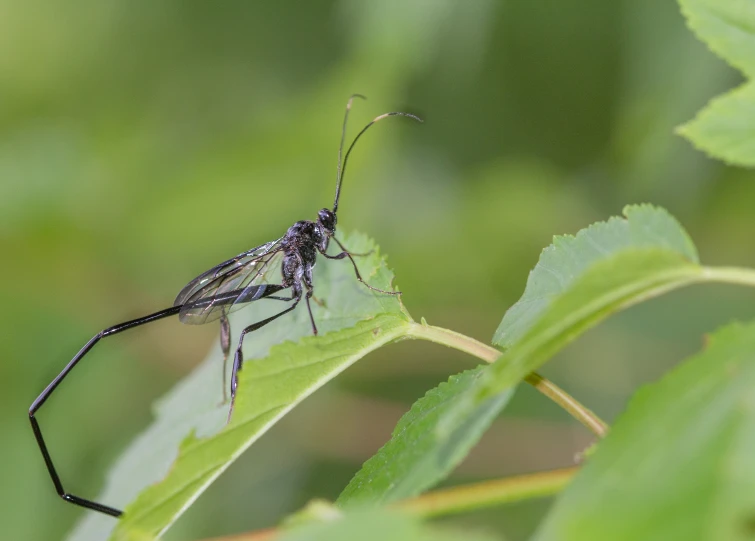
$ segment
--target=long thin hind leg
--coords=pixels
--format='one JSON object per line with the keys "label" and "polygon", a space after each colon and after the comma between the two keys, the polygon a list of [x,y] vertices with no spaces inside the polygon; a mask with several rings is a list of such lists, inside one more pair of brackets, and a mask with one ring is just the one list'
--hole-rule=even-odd
{"label": "long thin hind leg", "polygon": [[61,383],[93,347],[102,339],[139,326],[167,317],[178,314],[182,306],[174,306],[146,316],[110,327],[99,332],[73,357],[65,367],[34,401],[29,409],[29,418],[34,435],[58,495],[63,499],[79,506],[115,517],[120,517],[123,513],[122,511],[104,504],[77,496],[66,491],[54,465],[36,417],[37,413]]}
{"label": "long thin hind leg", "polygon": [[293,304],[284,310],[270,317],[255,323],[243,329],[239,337],[238,346],[235,353],[231,382],[231,403],[228,415],[228,421],[230,421],[233,412],[238,382],[238,372],[242,369],[243,363],[243,359],[242,346],[245,335],[251,332],[259,329],[278,318],[295,309],[301,298],[301,294],[294,299]]}

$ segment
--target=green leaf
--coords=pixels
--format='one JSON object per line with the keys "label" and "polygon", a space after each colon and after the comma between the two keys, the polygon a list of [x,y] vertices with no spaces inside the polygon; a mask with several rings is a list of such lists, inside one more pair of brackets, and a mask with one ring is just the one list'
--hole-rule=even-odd
{"label": "green leaf", "polygon": [[563,494],[535,538],[539,541],[597,540],[692,541],[715,540],[742,541],[755,539],[755,368],[755,323],[730,325],[714,334],[707,349],[687,361],[657,382],[639,391],[586,465]]}
{"label": "green leaf", "polygon": [[[698,265],[696,251],[686,234],[663,209],[643,205],[624,209],[629,222],[625,225],[615,220],[591,226],[588,230],[603,235],[581,232],[574,238],[556,239],[555,247],[543,251],[550,265],[531,273],[527,288],[533,292],[524,303],[516,303],[526,320],[522,323],[508,314],[496,335],[497,345],[511,345],[497,361],[489,366],[458,403],[456,409],[440,420],[441,424],[454,425],[472,413],[479,405],[499,393],[507,392],[531,372],[536,370],[557,352],[584,332],[616,311],[673,289],[705,280],[704,269]],[[586,267],[576,260],[591,257],[590,264]],[[597,244],[597,239],[605,239],[605,244]]]}
{"label": "green leaf", "polygon": [[[714,99],[691,121],[680,127],[677,131],[701,150],[728,163],[746,166],[755,166],[755,131],[752,126],[755,121],[755,90],[750,82],[738,88]],[[751,79],[755,73],[755,12],[749,2],[741,0],[679,0],[682,11],[690,28],[718,55]]]}
{"label": "green leaf", "polygon": [[381,509],[373,509],[350,512],[339,518],[333,518],[329,521],[312,523],[292,529],[276,539],[283,541],[428,541],[492,541],[493,537],[479,533],[466,531],[456,531],[427,526],[414,517]]}
{"label": "green leaf", "polygon": [[755,13],[750,2],[741,0],[679,0],[680,7],[690,29],[719,56],[731,65],[750,77],[755,76]]}
{"label": "green leaf", "polygon": [[628,248],[660,248],[676,252],[691,262],[698,262],[697,250],[688,235],[676,220],[666,210],[647,204],[626,206],[623,211],[626,218],[614,217],[605,222],[598,222],[578,232],[576,236],[567,235],[554,237],[553,244],[544,249],[537,264],[530,274],[522,297],[506,313],[493,338],[493,343],[504,348],[509,348],[531,329],[534,324],[559,296],[565,292],[592,264]]}
{"label": "green leaf", "polygon": [[315,390],[369,352],[401,336],[406,326],[406,321],[394,315],[385,314],[343,330],[329,333],[321,337],[306,337],[296,344],[288,343],[274,347],[266,358],[255,362],[242,372],[239,384],[244,387],[237,397],[237,409],[230,425],[213,437],[200,439],[192,434],[183,441],[179,449],[178,457],[166,479],[142,492],[136,500],[126,508],[126,514],[119,522],[115,533],[126,533],[134,531],[160,532],[186,509],[202,491],[246,449],[284,415]]}
{"label": "green leaf", "polygon": [[448,381],[431,390],[411,407],[410,411],[401,418],[393,432],[391,439],[371,458],[367,461],[341,494],[336,503],[341,506],[385,503],[418,495],[444,478],[463,459],[508,402],[513,392],[502,393],[479,405],[476,410],[453,426],[445,426],[443,431],[438,429],[438,420],[456,407],[458,400],[481,374],[480,367],[451,377]]}
{"label": "green leaf", "polygon": [[692,142],[695,147],[714,158],[720,159],[729,164],[744,166],[755,166],[755,116],[755,85],[748,83],[724,95],[715,98],[690,121],[678,128],[677,132]]}
{"label": "green leaf", "polygon": [[[111,539],[128,540],[164,532],[219,475],[247,448],[285,414],[313,392],[370,351],[402,336],[410,321],[396,296],[374,293],[358,283],[349,261],[325,261],[315,269],[316,294],[325,307],[313,304],[313,312],[321,334],[312,336],[305,306],[259,332],[252,333],[245,339],[245,365],[241,372],[235,411],[231,423],[225,427],[227,406],[218,406],[222,396],[221,377],[222,355],[216,346],[203,364],[169,393],[156,407],[156,421],[134,442],[113,467],[101,500],[116,505],[127,499],[137,498],[125,508],[125,515],[117,522]],[[393,276],[376,252],[357,261],[365,280],[376,287],[389,289]],[[280,310],[283,303],[258,301],[232,316],[235,338],[242,327]],[[113,520],[90,513],[73,533],[70,539],[106,539],[113,527]],[[359,253],[375,249],[374,244],[361,234],[343,240],[349,249]]]}
{"label": "green leaf", "polygon": [[537,369],[557,352],[584,332],[617,311],[674,289],[703,280],[703,268],[671,250],[656,248],[628,248],[594,263],[560,295],[551,301],[549,305],[529,327],[528,331],[487,370],[490,376],[486,383],[482,378],[479,384],[486,385],[491,392],[501,391],[516,383],[529,373]]}
{"label": "green leaf", "polygon": [[475,444],[494,417],[506,404],[514,388],[527,374],[536,369],[554,353],[587,328],[614,311],[672,287],[677,287],[698,279],[703,271],[697,264],[697,251],[685,231],[665,210],[646,205],[626,207],[626,219],[616,218],[590,226],[573,237],[557,237],[551,247],[545,249],[537,266],[530,275],[524,295],[506,315],[496,334],[497,345],[512,346],[497,362],[490,366],[456,376],[427,394],[401,420],[389,442],[365,464],[338,499],[340,505],[369,502],[376,503],[414,496],[444,478]]}

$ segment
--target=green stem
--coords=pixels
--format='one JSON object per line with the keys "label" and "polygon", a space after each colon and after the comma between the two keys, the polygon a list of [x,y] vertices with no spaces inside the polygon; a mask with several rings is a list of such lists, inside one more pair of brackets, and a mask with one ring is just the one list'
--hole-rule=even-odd
{"label": "green stem", "polygon": [[733,284],[751,286],[755,286],[755,270],[746,268],[730,267],[703,267],[702,277],[703,281],[712,282],[716,282]]}
{"label": "green stem", "polygon": [[[465,352],[489,363],[493,362],[501,355],[500,351],[472,338],[450,330],[421,323],[413,323],[410,328],[408,336],[415,338],[427,340]],[[524,380],[557,404],[599,437],[604,437],[608,429],[606,424],[593,412],[556,385],[545,378],[535,373],[531,373]]]}
{"label": "green stem", "polygon": [[[577,467],[483,482],[430,492],[418,497],[394,503],[391,507],[423,517],[446,515],[522,500],[553,495],[563,489],[576,472]],[[424,324],[412,323],[407,336],[441,344],[467,353],[489,363],[493,362],[502,354],[494,348],[457,332]],[[554,384],[533,372],[525,380],[568,412],[597,435],[602,437],[608,428],[596,415]],[[755,286],[755,270],[735,267],[703,267],[701,272],[693,282],[704,283],[724,283],[749,286]],[[280,530],[268,529],[230,537],[216,538],[216,541],[269,541],[278,536]]]}
{"label": "green stem", "polygon": [[596,435],[604,438],[608,431],[609,426],[593,412],[552,382],[534,372],[525,377],[525,381],[534,387],[544,395],[559,405],[573,417],[579,421]]}
{"label": "green stem", "polygon": [[[570,481],[579,469],[577,467],[568,468],[476,483],[428,492],[418,497],[402,500],[389,505],[390,508],[418,517],[425,518],[449,515],[514,502],[551,496],[560,492]],[[284,530],[271,528],[231,536],[208,539],[204,541],[271,541],[279,536]]]}
{"label": "green stem", "polygon": [[421,517],[434,517],[453,514],[490,507],[502,504],[549,496],[559,493],[568,483],[579,469],[574,467],[564,469],[530,474],[509,478],[482,482],[429,492],[417,497],[397,502],[390,507]]}
{"label": "green stem", "polygon": [[494,348],[467,336],[451,330],[443,328],[414,322],[407,333],[411,337],[431,341],[440,344],[462,351],[489,363],[495,362],[502,353]]}
{"label": "green stem", "polygon": [[283,530],[271,528],[269,529],[259,530],[228,536],[207,538],[202,541],[272,541],[280,536],[285,531]]}

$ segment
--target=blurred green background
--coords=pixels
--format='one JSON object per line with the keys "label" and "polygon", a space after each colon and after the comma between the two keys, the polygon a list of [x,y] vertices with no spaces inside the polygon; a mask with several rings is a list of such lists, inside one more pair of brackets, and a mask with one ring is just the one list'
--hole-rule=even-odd
{"label": "blurred green background", "polygon": [[[356,91],[371,98],[354,106],[352,131],[385,110],[409,110],[425,117],[425,125],[391,119],[369,133],[353,155],[339,211],[339,227],[370,233],[388,256],[411,314],[489,342],[504,312],[521,294],[529,271],[554,234],[568,233],[619,212],[625,203],[649,201],[667,207],[687,227],[708,264],[755,265],[755,179],[751,172],[724,166],[699,154],[672,132],[712,96],[738,83],[740,77],[691,36],[672,0],[451,1],[345,0],[292,3],[169,1],[96,2],[95,0],[0,2],[0,8],[0,398],[0,539],[51,540],[62,538],[84,511],[57,499],[25,417],[29,404],[86,340],[103,327],[168,306],[185,282],[215,263],[282,234],[294,220],[309,219],[332,202],[339,131],[346,97]],[[334,498],[363,461],[385,441],[399,416],[426,390],[474,361],[431,344],[405,342],[376,352],[306,402],[260,441],[188,511],[166,538],[188,540],[269,526],[313,497]],[[171,320],[122,335],[99,348],[41,411],[40,418],[66,489],[91,497],[101,488],[108,464],[150,420],[150,403],[202,360],[216,338],[216,326],[187,328]],[[704,333],[734,318],[753,318],[755,295],[736,288],[708,286],[675,293],[614,317],[569,348],[542,371],[608,420],[614,419],[635,389],[700,347]],[[447,484],[565,466],[590,442],[590,434],[534,391],[525,387]],[[525,540],[549,506],[546,500],[464,515],[447,522],[495,531],[511,540]]]}

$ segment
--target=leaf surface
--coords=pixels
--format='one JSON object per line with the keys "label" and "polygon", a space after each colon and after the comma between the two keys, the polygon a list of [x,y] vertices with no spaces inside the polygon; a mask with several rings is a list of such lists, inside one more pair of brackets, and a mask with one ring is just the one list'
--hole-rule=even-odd
{"label": "leaf surface", "polygon": [[701,273],[694,245],[678,222],[664,210],[648,205],[638,205],[625,208],[626,218],[615,218],[591,226],[574,236],[555,237],[553,245],[544,250],[539,262],[530,275],[523,297],[506,314],[496,334],[495,344],[509,348],[497,362],[453,377],[416,402],[398,424],[389,442],[365,463],[338,499],[338,505],[387,502],[416,495],[442,480],[464,458],[508,401],[516,385],[562,347],[592,325],[616,310],[668,289],[697,280]]}
{"label": "leaf surface", "polygon": [[477,381],[477,399],[484,399],[492,393],[504,391],[538,368],[554,354],[585,331],[615,312],[663,292],[701,280],[703,271],[698,262],[697,250],[684,229],[665,209],[644,204],[627,206],[624,210],[625,219],[616,217],[594,224],[572,236],[555,237],[552,245],[543,250],[540,259],[530,275],[522,298],[508,310],[494,336],[493,344],[506,349],[502,356],[486,370],[487,376]]}
{"label": "leaf surface", "polygon": [[684,229],[666,210],[646,204],[626,206],[624,210],[625,218],[613,217],[606,221],[596,223],[578,232],[575,236],[567,235],[554,237],[553,243],[542,251],[539,261],[530,273],[523,295],[506,313],[494,336],[493,342],[503,348],[509,348],[526,334],[552,303],[595,263],[628,248],[659,248],[675,252],[691,262],[698,262],[698,255],[694,245]]}
{"label": "leaf surface", "polygon": [[665,210],[646,205],[625,208],[626,220],[616,219],[593,225],[572,237],[558,237],[551,247],[545,249],[538,266],[530,275],[525,293],[506,315],[494,338],[496,345],[508,347],[497,361],[485,369],[483,373],[457,402],[457,407],[441,419],[440,424],[454,425],[471,414],[477,407],[499,393],[506,393],[530,373],[538,369],[556,353],[587,330],[617,311],[668,291],[703,280],[703,268],[697,263],[697,253],[687,234]]}
{"label": "leaf surface", "polygon": [[336,503],[341,506],[348,506],[385,503],[417,495],[446,477],[467,454],[507,403],[514,392],[502,393],[483,403],[470,415],[459,419],[459,423],[439,429],[438,422],[444,415],[456,407],[456,402],[480,375],[482,366],[454,376],[429,392],[413,404],[410,410],[400,419],[389,441],[371,458],[365,463],[339,497]]}
{"label": "leaf surface", "polygon": [[657,382],[639,391],[584,468],[571,483],[535,537],[536,541],[600,540],[695,541],[742,541],[755,539],[755,378],[755,323],[731,325],[713,334],[706,350],[688,360]]}
{"label": "leaf surface", "polygon": [[[245,364],[241,372],[236,405],[231,423],[226,426],[227,406],[218,406],[222,396],[221,377],[222,355],[216,346],[202,365],[166,395],[156,407],[156,420],[126,451],[112,469],[101,501],[117,504],[133,499],[125,508],[125,515],[117,521],[90,513],[78,526],[69,539],[104,539],[129,540],[158,535],[167,529],[216,478],[246,449],[284,415],[313,392],[369,352],[401,336],[410,321],[396,297],[372,292],[357,282],[348,261],[324,261],[315,270],[315,293],[325,306],[313,305],[313,310],[321,335],[312,337],[306,305],[259,331],[248,334],[244,344]],[[393,276],[376,252],[357,259],[363,277],[375,287],[390,289]],[[238,337],[242,327],[283,309],[286,304],[273,300],[253,302],[233,319],[233,336]],[[343,240],[348,248],[358,253],[374,250],[374,244],[361,234]]]}

